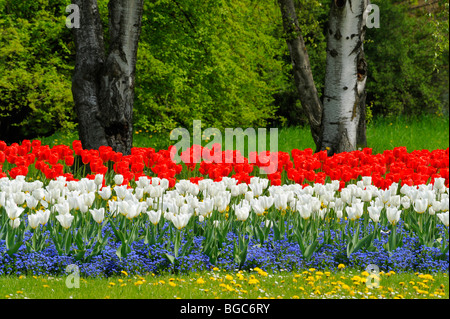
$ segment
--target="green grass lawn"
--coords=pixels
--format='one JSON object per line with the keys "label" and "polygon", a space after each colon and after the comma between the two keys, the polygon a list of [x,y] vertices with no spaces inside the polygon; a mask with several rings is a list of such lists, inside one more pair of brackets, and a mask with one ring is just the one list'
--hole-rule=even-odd
{"label": "green grass lawn", "polygon": [[0,277],[0,299],[21,299],[25,298],[40,299],[158,299],[314,299],[449,299],[449,278],[447,273],[430,274],[408,273],[403,274],[387,273],[380,273],[378,278],[368,277],[368,273],[345,269],[333,272],[321,271],[310,269],[299,273],[291,272],[282,272],[274,274],[270,274],[258,269],[248,272],[244,271],[232,273],[214,269],[214,270],[186,275],[176,275],[167,274],[158,276],[148,275],[143,277],[137,276],[130,276],[126,273],[109,278],[80,278],[78,288],[72,285],[76,282],[70,277],[40,277],[32,276],[10,277]]}
{"label": "green grass lawn", "polygon": [[[386,119],[380,118],[375,120],[368,125],[366,133],[367,137],[368,147],[372,148],[374,153],[380,153],[387,149],[392,149],[399,146],[405,146],[410,151],[424,149],[434,150],[435,149],[446,149],[449,145],[449,118],[445,117],[427,116],[420,119],[408,120],[404,118]],[[278,129],[278,151],[289,152],[293,149],[304,149],[309,148],[316,149],[308,127],[289,127]],[[136,130],[133,139],[133,145],[139,147],[151,147],[157,149],[167,149],[171,142],[169,137],[170,132],[164,133],[157,133],[146,131]],[[78,138],[77,132],[58,132],[53,135],[45,138],[40,138],[44,144],[52,145],[59,144],[71,145],[72,141]],[[268,131],[266,144],[269,148],[269,133]],[[210,141],[203,141],[204,145]],[[202,127],[203,132],[207,127]],[[226,148],[224,142],[222,147]],[[172,141],[173,144],[178,141]]]}

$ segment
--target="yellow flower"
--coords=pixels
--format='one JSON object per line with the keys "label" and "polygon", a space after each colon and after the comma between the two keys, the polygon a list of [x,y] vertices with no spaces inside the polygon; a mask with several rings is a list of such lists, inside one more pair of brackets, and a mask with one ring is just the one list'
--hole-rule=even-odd
{"label": "yellow flower", "polygon": [[123,270],[120,272],[126,276],[128,276],[128,273],[125,271]]}
{"label": "yellow flower", "polygon": [[171,287],[176,287],[176,284],[174,282],[170,281],[169,284]]}
{"label": "yellow flower", "polygon": [[313,272],[317,270],[315,268],[311,268],[310,267],[309,272]]}
{"label": "yellow flower", "polygon": [[215,267],[211,270],[215,271],[219,271],[219,268]]}
{"label": "yellow flower", "polygon": [[204,284],[205,282],[202,278],[198,278],[200,279],[197,279],[196,283],[199,284]]}
{"label": "yellow flower", "polygon": [[233,278],[232,276],[227,274],[225,278],[225,279],[230,281],[234,279]]}
{"label": "yellow flower", "polygon": [[111,286],[115,286],[115,283],[113,282],[109,282],[110,287]]}
{"label": "yellow flower", "polygon": [[339,264],[338,267],[338,269],[344,269],[345,267],[345,265],[343,264]]}
{"label": "yellow flower", "polygon": [[136,285],[134,286],[139,286],[143,284],[143,281],[140,280],[134,283]]}

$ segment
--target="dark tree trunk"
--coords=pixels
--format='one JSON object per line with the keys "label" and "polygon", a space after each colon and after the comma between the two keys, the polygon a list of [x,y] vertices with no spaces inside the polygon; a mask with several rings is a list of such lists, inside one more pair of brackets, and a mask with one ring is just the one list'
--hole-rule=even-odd
{"label": "dark tree trunk", "polygon": [[105,56],[103,33],[100,17],[96,0],[75,0],[71,3],[78,5],[80,14],[80,28],[75,28],[73,33],[76,50],[76,62],[72,82],[72,90],[78,121],[78,125],[79,137],[84,148],[89,149],[97,149],[102,145],[107,145],[106,135],[101,124],[98,94],[100,90],[100,80],[104,64]]}
{"label": "dark tree trunk", "polygon": [[143,0],[109,0],[109,54],[105,53],[101,23],[96,0],[75,0],[72,2],[80,7],[80,29],[74,29],[74,34],[77,56],[72,88],[79,124],[79,134],[83,147],[96,149],[102,145],[109,145],[116,151],[125,154],[131,154],[133,128],[132,121],[134,94],[136,61],[143,9]]}
{"label": "dark tree trunk", "polygon": [[284,31],[291,58],[295,83],[298,91],[301,104],[307,115],[311,130],[312,136],[317,148],[320,149],[321,141],[321,125],[323,108],[315,85],[307,51],[301,32],[293,0],[278,0],[282,15]]}

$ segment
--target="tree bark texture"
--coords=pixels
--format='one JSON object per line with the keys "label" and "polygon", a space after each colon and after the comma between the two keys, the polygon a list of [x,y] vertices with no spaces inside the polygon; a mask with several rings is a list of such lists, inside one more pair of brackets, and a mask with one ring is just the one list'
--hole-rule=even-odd
{"label": "tree bark texture", "polygon": [[365,87],[367,76],[367,64],[364,56],[363,45],[365,32],[366,9],[368,4],[368,0],[332,0],[329,19],[327,43],[327,59],[325,85],[323,100],[324,112],[322,122],[323,135],[321,149],[327,150],[329,155],[336,153],[352,151],[360,145],[365,146],[366,142],[365,131]]}
{"label": "tree bark texture", "polygon": [[293,0],[277,0],[281,11],[286,41],[290,54],[293,70],[295,84],[299,93],[299,97],[301,104],[307,115],[310,126],[313,139],[319,150],[321,143],[321,125],[323,108],[315,85],[307,51],[300,28]]}
{"label": "tree bark texture", "polygon": [[100,81],[105,59],[105,53],[102,27],[96,0],[75,0],[71,3],[78,5],[80,14],[80,28],[75,28],[73,33],[76,50],[76,60],[74,72],[72,80],[72,90],[78,121],[78,125],[79,137],[84,148],[89,149],[98,149],[99,146],[107,144],[106,136],[98,116],[99,112],[99,103],[98,94],[100,90]]}
{"label": "tree bark texture", "polygon": [[109,15],[109,54],[105,53],[102,27],[96,0],[72,0],[73,4],[79,5],[80,11],[80,29],[74,29],[74,36],[76,47],[76,64],[72,84],[72,89],[79,122],[79,135],[84,148],[97,149],[102,145],[109,145],[116,151],[125,154],[131,154],[133,128],[132,120],[137,53],[143,10],[143,0],[110,0],[108,5]]}

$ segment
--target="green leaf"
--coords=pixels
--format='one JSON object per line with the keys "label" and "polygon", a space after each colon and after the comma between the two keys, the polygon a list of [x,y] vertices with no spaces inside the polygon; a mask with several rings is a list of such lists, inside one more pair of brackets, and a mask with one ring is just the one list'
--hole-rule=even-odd
{"label": "green leaf", "polygon": [[312,256],[315,250],[319,243],[317,240],[315,240],[308,246],[305,252],[304,257],[307,260],[309,260]]}
{"label": "green leaf", "polygon": [[168,260],[169,260],[173,265],[175,261],[175,257],[167,253],[165,255]]}

